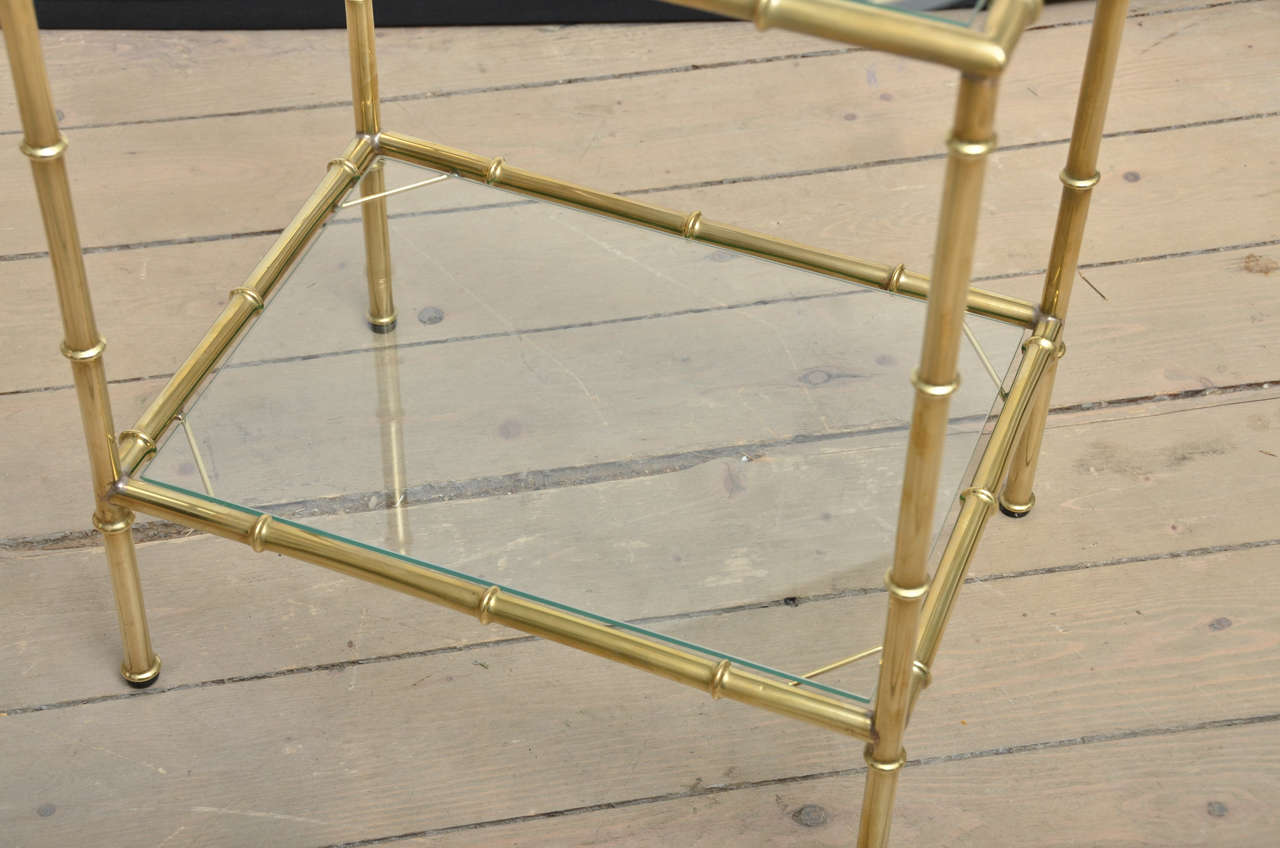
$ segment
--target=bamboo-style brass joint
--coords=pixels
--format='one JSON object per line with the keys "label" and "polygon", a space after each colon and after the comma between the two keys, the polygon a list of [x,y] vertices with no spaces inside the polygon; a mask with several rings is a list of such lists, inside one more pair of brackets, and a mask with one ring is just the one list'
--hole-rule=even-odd
{"label": "bamboo-style brass joint", "polygon": [[897,758],[891,761],[883,761],[877,760],[874,756],[874,744],[868,744],[864,749],[864,760],[869,768],[882,772],[895,772],[905,765],[906,757],[904,749],[900,749]]}
{"label": "bamboo-style brass joint", "polygon": [[99,338],[98,342],[94,345],[86,349],[78,350],[69,347],[65,341],[60,344],[60,349],[63,356],[72,361],[79,362],[91,361],[100,358],[105,350],[106,344],[105,339]]}
{"label": "bamboo-style brass joint", "polygon": [[960,378],[958,373],[953,382],[946,384],[934,384],[926,382],[919,376],[918,368],[911,373],[910,382],[917,392],[924,395],[937,398],[946,398],[956,391],[960,383]]}
{"label": "bamboo-style brass joint", "polygon": [[33,147],[24,140],[18,147],[25,156],[33,161],[45,161],[54,160],[62,157],[68,146],[68,140],[59,133],[59,139],[53,144],[42,147]]}
{"label": "bamboo-style brass joint", "polygon": [[249,534],[248,540],[251,547],[254,551],[260,553],[265,550],[267,542],[266,536],[272,520],[271,516],[263,513],[255,522]]}
{"label": "bamboo-style brass joint", "polygon": [[126,510],[123,516],[117,520],[113,521],[108,521],[95,512],[92,517],[92,521],[93,525],[96,529],[104,534],[111,534],[124,532],[129,530],[134,522],[134,515],[132,511]]}
{"label": "bamboo-style brass joint", "polygon": [[476,615],[481,624],[487,624],[492,621],[494,608],[501,592],[500,586],[492,585],[485,592],[478,603]]}
{"label": "bamboo-style brass joint", "polygon": [[148,435],[136,429],[128,429],[121,432],[117,441],[122,442],[127,439],[132,439],[137,445],[143,449],[142,457],[155,453],[157,449],[155,441]]}
{"label": "bamboo-style brass joint", "polygon": [[[1025,354],[1031,347],[1039,347],[1056,356],[1058,356],[1059,343],[1051,339],[1041,335],[1032,336],[1022,345],[1022,349]],[[1064,345],[1063,350],[1066,350]]]}
{"label": "bamboo-style brass joint", "polygon": [[905,264],[898,264],[890,273],[886,281],[885,290],[891,293],[896,293],[906,271]]}
{"label": "bamboo-style brass joint", "polygon": [[757,0],[752,17],[753,22],[758,30],[763,31],[769,28],[772,24],[771,17],[777,6],[777,0]]}
{"label": "bamboo-style brass joint", "polygon": [[932,674],[930,668],[924,663],[918,659],[913,661],[913,671],[920,682],[920,688],[926,688],[932,683]]}
{"label": "bamboo-style brass joint", "polygon": [[329,161],[326,167],[331,168],[336,165],[339,166],[353,177],[359,177],[361,173],[359,168],[347,159],[343,157],[339,157]]}
{"label": "bamboo-style brass joint", "polygon": [[682,224],[681,233],[685,238],[690,239],[696,238],[699,232],[702,219],[702,211],[693,211],[684,220]]}
{"label": "bamboo-style brass joint", "polygon": [[715,667],[708,687],[710,694],[713,699],[717,699],[721,698],[724,684],[730,672],[731,664],[730,660],[721,660]]}
{"label": "bamboo-style brass joint", "polygon": [[1051,314],[1043,314],[1039,316],[1033,335],[1040,336],[1056,340],[1061,336],[1063,323],[1062,319]]}
{"label": "bamboo-style brass joint", "polygon": [[962,501],[971,496],[976,498],[984,502],[989,506],[996,506],[996,498],[990,490],[980,486],[972,486],[963,490],[959,496]]}
{"label": "bamboo-style brass joint", "polygon": [[503,157],[499,156],[491,160],[486,172],[484,180],[487,185],[494,185],[500,182],[505,161]]}
{"label": "bamboo-style brass joint", "polygon": [[241,296],[252,305],[257,312],[262,312],[265,308],[265,304],[263,299],[259,293],[251,288],[245,287],[238,287],[230,290],[230,296],[233,297],[238,295]]}
{"label": "bamboo-style brass joint", "polygon": [[947,150],[953,155],[964,158],[978,158],[983,157],[994,151],[997,145],[996,135],[992,135],[989,139],[981,141],[972,141],[960,139],[953,136],[947,140]]}
{"label": "bamboo-style brass joint", "polygon": [[894,582],[892,578],[892,568],[885,575],[884,582],[889,594],[894,597],[904,601],[914,601],[922,598],[928,593],[929,583],[927,582],[917,587],[907,587],[901,586]]}
{"label": "bamboo-style brass joint", "polygon": [[1073,178],[1065,168],[1064,170],[1060,172],[1059,178],[1063,185],[1070,189],[1081,191],[1087,191],[1093,188],[1100,180],[1100,172],[1095,172],[1090,178],[1080,179]]}

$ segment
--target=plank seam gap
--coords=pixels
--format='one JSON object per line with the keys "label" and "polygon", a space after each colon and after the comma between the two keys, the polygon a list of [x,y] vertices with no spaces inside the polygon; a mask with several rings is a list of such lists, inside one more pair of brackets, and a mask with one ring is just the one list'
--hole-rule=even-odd
{"label": "plank seam gap", "polygon": [[[1235,244],[1150,255],[1138,257],[1098,261],[1078,264],[1078,270],[1089,270],[1185,258],[1211,255],[1240,250],[1273,247],[1280,245],[1280,238]],[[988,282],[1015,278],[1025,276],[1039,276],[1044,274],[1047,269],[1042,268],[1031,272],[1007,272],[974,279],[973,282]]]}
{"label": "plank seam gap", "polygon": [[451,646],[298,666],[272,671],[195,681],[171,686],[81,698],[35,705],[14,707],[0,710],[0,716],[15,716],[33,713],[113,702],[134,697],[147,697],[240,683],[261,681],[319,672],[331,672],[359,666],[467,652],[484,648],[534,642],[539,639],[533,635],[490,640],[463,645]]}

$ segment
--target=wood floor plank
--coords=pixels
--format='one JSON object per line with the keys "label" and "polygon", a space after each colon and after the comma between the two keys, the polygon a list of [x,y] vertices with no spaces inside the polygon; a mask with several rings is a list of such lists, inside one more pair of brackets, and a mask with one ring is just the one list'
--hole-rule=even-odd
{"label": "wood floor plank", "polygon": [[[1267,317],[1275,313],[1274,274],[1266,271],[1280,256],[1275,244],[1197,256],[1084,270],[1101,295],[1077,278],[1072,333],[1076,346],[1060,383],[1058,398],[1070,403],[1117,391],[1136,394],[1275,377],[1266,340]],[[88,256],[89,273],[103,280],[95,299],[104,333],[109,338],[108,373],[116,380],[168,373],[181,361],[225,303],[227,284],[221,265],[249,266],[270,241],[266,238]],[[405,302],[401,335],[410,340],[443,340],[499,332],[605,321],[771,299],[849,291],[846,285],[816,277],[787,277],[784,283],[753,273],[726,289],[664,285],[614,286],[606,298],[594,281],[561,277],[545,286],[525,287],[501,297],[504,307],[498,315],[475,298],[498,299],[480,280],[433,279],[413,285],[421,294]],[[5,365],[0,381],[7,392],[68,385],[66,364],[55,353],[57,333],[46,260],[7,264],[17,300],[14,309],[0,319],[0,359]],[[1231,324],[1236,342],[1230,349],[1203,334],[1181,341],[1169,330],[1203,314],[1205,323]],[[1131,367],[1117,376],[1107,363],[1086,358],[1104,342],[1114,340]],[[1038,276],[1027,276],[985,284],[1033,299],[1041,282]],[[336,309],[357,309],[361,285],[326,287]],[[428,326],[410,319],[428,306],[442,310],[443,321]],[[1262,224],[1220,234],[1227,239],[1266,237]],[[1222,299],[1217,288],[1198,283],[1208,277],[1221,278],[1234,296]],[[1027,264],[1036,264],[1029,248],[1009,238],[995,248],[1025,251]],[[1136,390],[1115,386],[1115,376],[1132,379]],[[301,340],[311,349],[322,349],[321,340],[310,336]],[[1118,250],[1121,233],[1100,235]],[[1109,254],[1093,251],[1085,259],[1098,260]],[[1158,301],[1163,310],[1152,313],[1147,306]],[[1185,246],[1208,248],[1207,240]],[[344,290],[351,302],[337,303]],[[1149,244],[1155,250],[1177,245]],[[885,255],[910,247],[904,243]],[[150,308],[163,301],[165,310]]]}
{"label": "wood floor plank", "polygon": [[[149,122],[249,111],[270,113],[319,108],[340,112],[349,110],[350,88],[346,33],[339,30],[166,32],[148,31],[46,31],[43,40],[55,99],[70,127],[125,122]],[[753,61],[825,47],[808,37],[782,34],[780,38],[761,39],[750,25],[703,24],[668,27],[655,24],[624,28],[597,25],[517,27],[382,28],[376,37],[383,98],[457,96],[456,92],[533,86],[585,76],[602,77],[659,72],[697,57],[708,63]],[[19,127],[16,110],[7,98],[0,110],[0,127],[11,134]],[[128,95],[148,86],[148,98],[136,99]],[[8,67],[2,70],[8,87]]]}
{"label": "wood floor plank", "polygon": [[[1040,846],[1116,848],[1147,846],[1268,848],[1279,823],[1271,800],[1280,795],[1280,727],[1271,723],[1004,753],[910,768],[903,774],[893,838],[907,844],[946,846]],[[542,818],[389,842],[393,845],[439,848],[543,846],[641,846],[675,843],[690,846],[754,845],[774,848],[848,845],[857,820],[864,776],[855,774],[720,791],[731,779],[700,784],[679,798]]]}
{"label": "wood floor plank", "polygon": [[[936,139],[948,116],[952,77],[928,65],[859,54],[696,71],[696,86],[684,75],[607,80],[591,84],[484,93],[469,97],[387,104],[386,124],[566,179],[610,190],[638,189],[942,153]],[[337,155],[350,133],[346,109],[284,111],[267,122],[258,116],[87,129],[75,134],[69,161],[86,245],[111,245],[278,228],[286,222],[319,178],[320,164]],[[1158,39],[1178,27],[1200,23],[1225,30],[1222,37],[1152,51],[1131,63],[1143,73],[1130,82],[1143,95],[1116,107],[1112,129],[1160,127],[1176,107],[1182,123],[1240,115],[1222,108],[1224,84],[1211,77],[1176,88],[1165,85],[1171,61],[1233,68],[1232,85],[1256,92],[1277,59],[1262,41],[1251,50],[1235,41],[1275,20],[1262,3],[1193,12],[1189,22],[1174,14],[1148,19],[1141,36]],[[1080,32],[1071,27],[1031,33],[1029,45],[1047,59],[1007,88],[1000,135],[1005,145],[1067,137],[1079,59],[1067,46],[1079,43]],[[39,220],[18,219],[0,240],[0,255],[43,249]],[[20,157],[13,157],[0,172],[0,189],[24,202],[31,198],[30,181]],[[1253,95],[1250,113],[1276,111],[1280,103],[1272,93],[1269,104]],[[854,93],[823,84],[835,76],[859,81]],[[789,103],[761,119],[758,102]],[[1206,44],[1223,54],[1200,56],[1190,44]],[[933,181],[925,210],[935,206],[936,185]],[[776,140],[804,136],[803,147]],[[1060,150],[1046,176],[1062,168]],[[920,178],[904,174],[896,183],[910,185]],[[288,151],[288,156],[263,156],[271,151]]]}
{"label": "wood floor plank", "polygon": [[[1265,149],[1263,138],[1273,136],[1280,118],[1192,128],[1175,133],[1108,139],[1102,167],[1102,182],[1092,203],[1080,261],[1087,263],[1107,262],[1275,240],[1272,212],[1280,201],[1254,178],[1280,166]],[[897,257],[918,268],[931,255],[934,224],[932,197],[941,178],[943,162],[933,161],[891,169],[860,170],[788,180],[787,190],[830,199],[835,203],[792,206],[783,227],[768,228],[840,251],[888,262]],[[1056,212],[1059,191],[1046,175],[1060,169],[1063,150],[1048,147],[1000,153],[993,162],[984,200],[973,275],[983,277],[1042,267]],[[711,219],[733,218],[734,209],[765,209],[768,197],[779,198],[778,185],[756,182],[703,191],[681,190],[646,195],[653,203],[673,208],[699,207]],[[1194,176],[1188,176],[1190,149],[1215,149],[1232,144],[1251,152],[1233,161],[1226,157],[1208,159]],[[1134,208],[1161,209],[1161,228],[1133,227]],[[1218,196],[1232,213],[1213,218],[1200,214]],[[1233,213],[1242,207],[1260,209],[1263,221]],[[839,198],[872,198],[875,215],[867,215],[867,201],[843,203]],[[999,287],[1025,297],[1034,294],[1035,287]],[[1125,180],[1124,173],[1138,173],[1138,181]],[[1028,190],[1035,185],[1045,186],[1042,192]]]}
{"label": "wood floor plank", "polygon": [[[19,535],[47,532],[60,532],[85,525],[93,511],[93,495],[85,473],[87,456],[74,392],[48,392],[0,399],[5,411],[0,417],[5,427],[5,437],[0,443],[0,478],[15,483],[5,504],[14,504],[15,512],[11,520],[5,519],[6,531]],[[115,388],[111,395],[118,430],[126,426],[123,422],[134,421],[142,413],[154,392],[154,386],[130,383]]]}
{"label": "wood floor plank", "polygon": [[[0,776],[9,799],[7,831],[23,842],[36,834],[55,842],[92,830],[127,844],[156,843],[183,827],[211,846],[256,840],[283,845],[314,845],[673,792],[726,778],[753,781],[848,767],[859,747],[784,719],[648,680],[645,676],[542,643],[525,644],[147,696],[77,708],[10,715],[0,720],[0,744],[17,769]],[[922,702],[913,727],[912,755],[944,756],[1097,733],[1167,727],[1265,713],[1277,703],[1273,666],[1280,612],[1253,588],[1273,571],[1273,550],[1247,551],[1005,581],[968,596],[940,677]],[[694,620],[679,635],[706,639],[722,629],[769,631],[786,641],[788,615],[830,615],[831,626],[849,627],[861,605],[883,605],[883,597],[866,596],[795,609],[781,608]],[[35,788],[52,804],[75,798],[51,818],[31,815]],[[495,703],[491,728],[476,738],[475,705]],[[1123,714],[1093,708],[1118,688],[1128,693]],[[1159,590],[1175,578],[1184,592],[1174,595]],[[74,756],[78,767],[71,774],[57,767]],[[1214,596],[1210,610],[1199,599]]]}
{"label": "wood floor plank", "polygon": [[[227,302],[229,288],[242,283],[231,281],[246,275],[274,240],[274,236],[257,236],[205,243],[90,254],[84,257],[97,319],[110,345],[106,360],[109,380],[134,379],[173,372],[189,354]],[[42,258],[4,263],[5,282],[15,292],[15,309],[0,320],[0,358],[4,391],[36,391],[49,386],[70,386],[70,371],[57,352],[60,339],[55,293],[48,258]]]}
{"label": "wood floor plank", "polygon": [[[1055,404],[1064,406],[1110,397],[1128,397],[1227,386],[1271,380],[1280,375],[1280,359],[1266,335],[1277,314],[1275,275],[1264,272],[1271,263],[1280,264],[1280,244],[1129,265],[1089,268],[1076,278],[1067,337],[1069,352],[1058,371],[1054,389]],[[1222,288],[1203,285],[1209,279],[1220,281]]]}
{"label": "wood floor plank", "polygon": [[[340,111],[349,95],[346,35],[341,30],[241,32],[77,31],[43,31],[42,40],[55,100],[63,113],[62,121],[70,126],[125,121],[150,121],[248,110],[290,110],[328,103]],[[702,24],[609,26],[605,25],[418,28],[381,28],[377,40],[383,98],[437,98],[471,90],[556,84],[586,76],[634,75],[724,63],[743,63],[842,48],[776,29],[763,37],[748,23],[706,23]],[[1086,26],[1087,16],[1079,7],[1050,5],[1041,13],[1035,27]],[[1182,0],[1143,0],[1131,4],[1131,16],[1206,6]],[[18,125],[16,106],[7,98],[0,102],[0,132],[15,133]],[[0,68],[5,91],[9,90],[8,66]],[[132,95],[145,88],[145,99]]]}
{"label": "wood floor plank", "polygon": [[[268,238],[167,247],[89,256],[89,263],[104,327],[113,344],[110,359],[111,374],[127,378],[167,372],[185,353],[220,309],[226,288],[232,287],[269,241]],[[6,269],[23,293],[18,304],[32,306],[5,315],[0,349],[6,390],[65,384],[65,366],[54,356],[40,355],[50,349],[52,331],[47,259],[34,259],[10,264]],[[1178,161],[1150,166],[1167,172],[1164,187],[1153,196],[1150,192],[1151,175],[1144,157],[1141,170],[1126,170],[1136,163],[1128,160],[1114,171],[1138,175],[1142,181],[1130,185],[1111,176],[1097,204],[1110,203],[1113,222],[1101,223],[1096,209],[1085,259],[1099,260],[1122,256],[1128,246],[1155,254],[1189,246],[1184,239],[1162,239],[1157,243],[1131,245],[1123,219],[1133,204],[1207,210],[1217,197],[1197,206],[1174,198],[1185,191],[1185,168]],[[996,272],[1041,264],[1047,231],[1028,238],[1016,222],[1022,215],[1038,217],[1047,229],[1056,193],[1046,189],[1034,213],[1024,211],[1021,203],[1011,205],[997,226],[1010,236],[987,251],[992,257],[986,270]],[[850,239],[821,219],[787,223],[786,232],[817,241],[834,241],[849,251],[865,253],[876,240],[865,235]],[[776,197],[766,190],[749,197],[729,186],[713,193],[725,192],[720,208],[734,210],[728,217],[747,219],[760,214],[749,210],[776,210]],[[921,226],[913,238],[903,240],[898,232],[883,233],[884,258],[909,255],[916,264],[927,264],[929,226]],[[1273,235],[1264,224],[1274,212],[1274,199],[1261,194],[1262,213],[1251,219],[1263,225],[1243,228],[1232,225],[1218,235],[1229,243],[1248,242]],[[850,232],[877,233],[877,219],[883,217],[883,206],[859,207],[858,218],[840,222]],[[1228,205],[1247,201],[1259,162],[1241,162],[1236,196],[1220,198]],[[892,191],[893,195],[911,194],[918,211],[933,207],[932,181],[913,177],[907,182],[921,186],[917,192]],[[164,193],[165,210],[113,217],[145,222],[172,217],[168,193]],[[307,179],[298,179],[285,189],[262,192],[273,198],[289,195],[291,204],[306,190]],[[1029,278],[1000,284],[1028,297],[1034,293],[1035,281]],[[1201,185],[1203,192],[1222,195],[1221,175],[1207,174]],[[29,192],[29,181],[16,160],[11,171],[19,192]],[[650,310],[681,308],[679,300],[654,298]],[[1247,74],[1230,83],[1233,91],[1254,91]],[[1116,236],[1094,250],[1098,228]],[[1128,82],[1136,91],[1148,92],[1153,84],[1135,78]],[[1266,4],[1245,4],[1240,7],[1253,13],[1267,15]],[[1221,103],[1222,95],[1188,98],[1195,103]],[[891,185],[861,186],[863,193],[884,193]],[[284,209],[263,226],[277,226],[289,212]],[[163,311],[137,306],[161,302],[169,306]],[[558,298],[550,303],[562,315],[567,304]],[[1036,171],[1057,167],[1051,155]],[[1234,219],[1209,212],[1206,217],[1229,222]],[[1201,239],[1190,247],[1217,247]],[[1236,144],[1240,141],[1233,129],[1224,131]],[[453,323],[440,324],[440,333],[452,330]],[[1234,26],[1235,33],[1249,33],[1249,27]],[[1229,142],[1208,140],[1206,146],[1219,146]],[[1217,18],[1199,24],[1223,26]],[[1203,41],[1217,45],[1226,35]],[[1188,375],[1186,368],[1164,370]],[[1203,379],[1207,375],[1195,374],[1182,379]],[[1151,72],[1163,74],[1168,70],[1162,65]],[[1016,191],[1020,186],[996,181]],[[191,208],[203,210],[208,204],[198,203]],[[708,199],[689,196],[690,203]],[[1180,16],[1167,15],[1146,23]],[[1233,43],[1235,52],[1249,53]],[[886,148],[892,155],[898,142]],[[213,182],[228,185],[223,176]],[[1116,114],[1131,113],[1117,106]],[[1026,110],[1009,110],[1016,115]]]}

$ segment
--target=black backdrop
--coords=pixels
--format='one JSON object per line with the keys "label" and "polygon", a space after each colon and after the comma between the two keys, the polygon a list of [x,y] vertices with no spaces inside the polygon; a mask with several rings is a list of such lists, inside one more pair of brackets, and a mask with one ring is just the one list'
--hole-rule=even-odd
{"label": "black backdrop", "polygon": [[[41,27],[61,29],[259,29],[339,28],[346,24],[343,0],[34,0]],[[546,24],[715,20],[715,16],[651,0],[375,0],[375,12],[378,26],[430,26],[508,24]],[[972,5],[976,0],[894,0],[903,7],[922,10]]]}
{"label": "black backdrop", "polygon": [[[35,0],[38,18],[43,28],[127,29],[252,29],[344,27],[344,3],[340,0]],[[375,0],[375,12],[378,26],[476,25],[485,24],[670,21],[709,20],[712,16],[650,0]]]}

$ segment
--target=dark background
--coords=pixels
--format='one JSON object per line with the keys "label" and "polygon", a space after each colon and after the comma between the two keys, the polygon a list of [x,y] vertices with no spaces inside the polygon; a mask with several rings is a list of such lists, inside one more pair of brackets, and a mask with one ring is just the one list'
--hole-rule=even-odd
{"label": "dark background", "polygon": [[[37,15],[42,28],[120,29],[252,29],[344,27],[346,21],[343,0],[36,0]],[[669,21],[711,20],[713,16],[649,0],[376,0],[374,7],[377,26],[477,25],[486,24]]]}
{"label": "dark background", "polygon": [[[34,0],[41,27],[55,29],[285,29],[340,28],[345,25],[344,0]],[[375,13],[377,26],[431,26],[505,24],[551,24],[715,20],[715,16],[651,0],[375,0]],[[972,6],[975,0],[893,0],[894,5],[920,10]]]}

